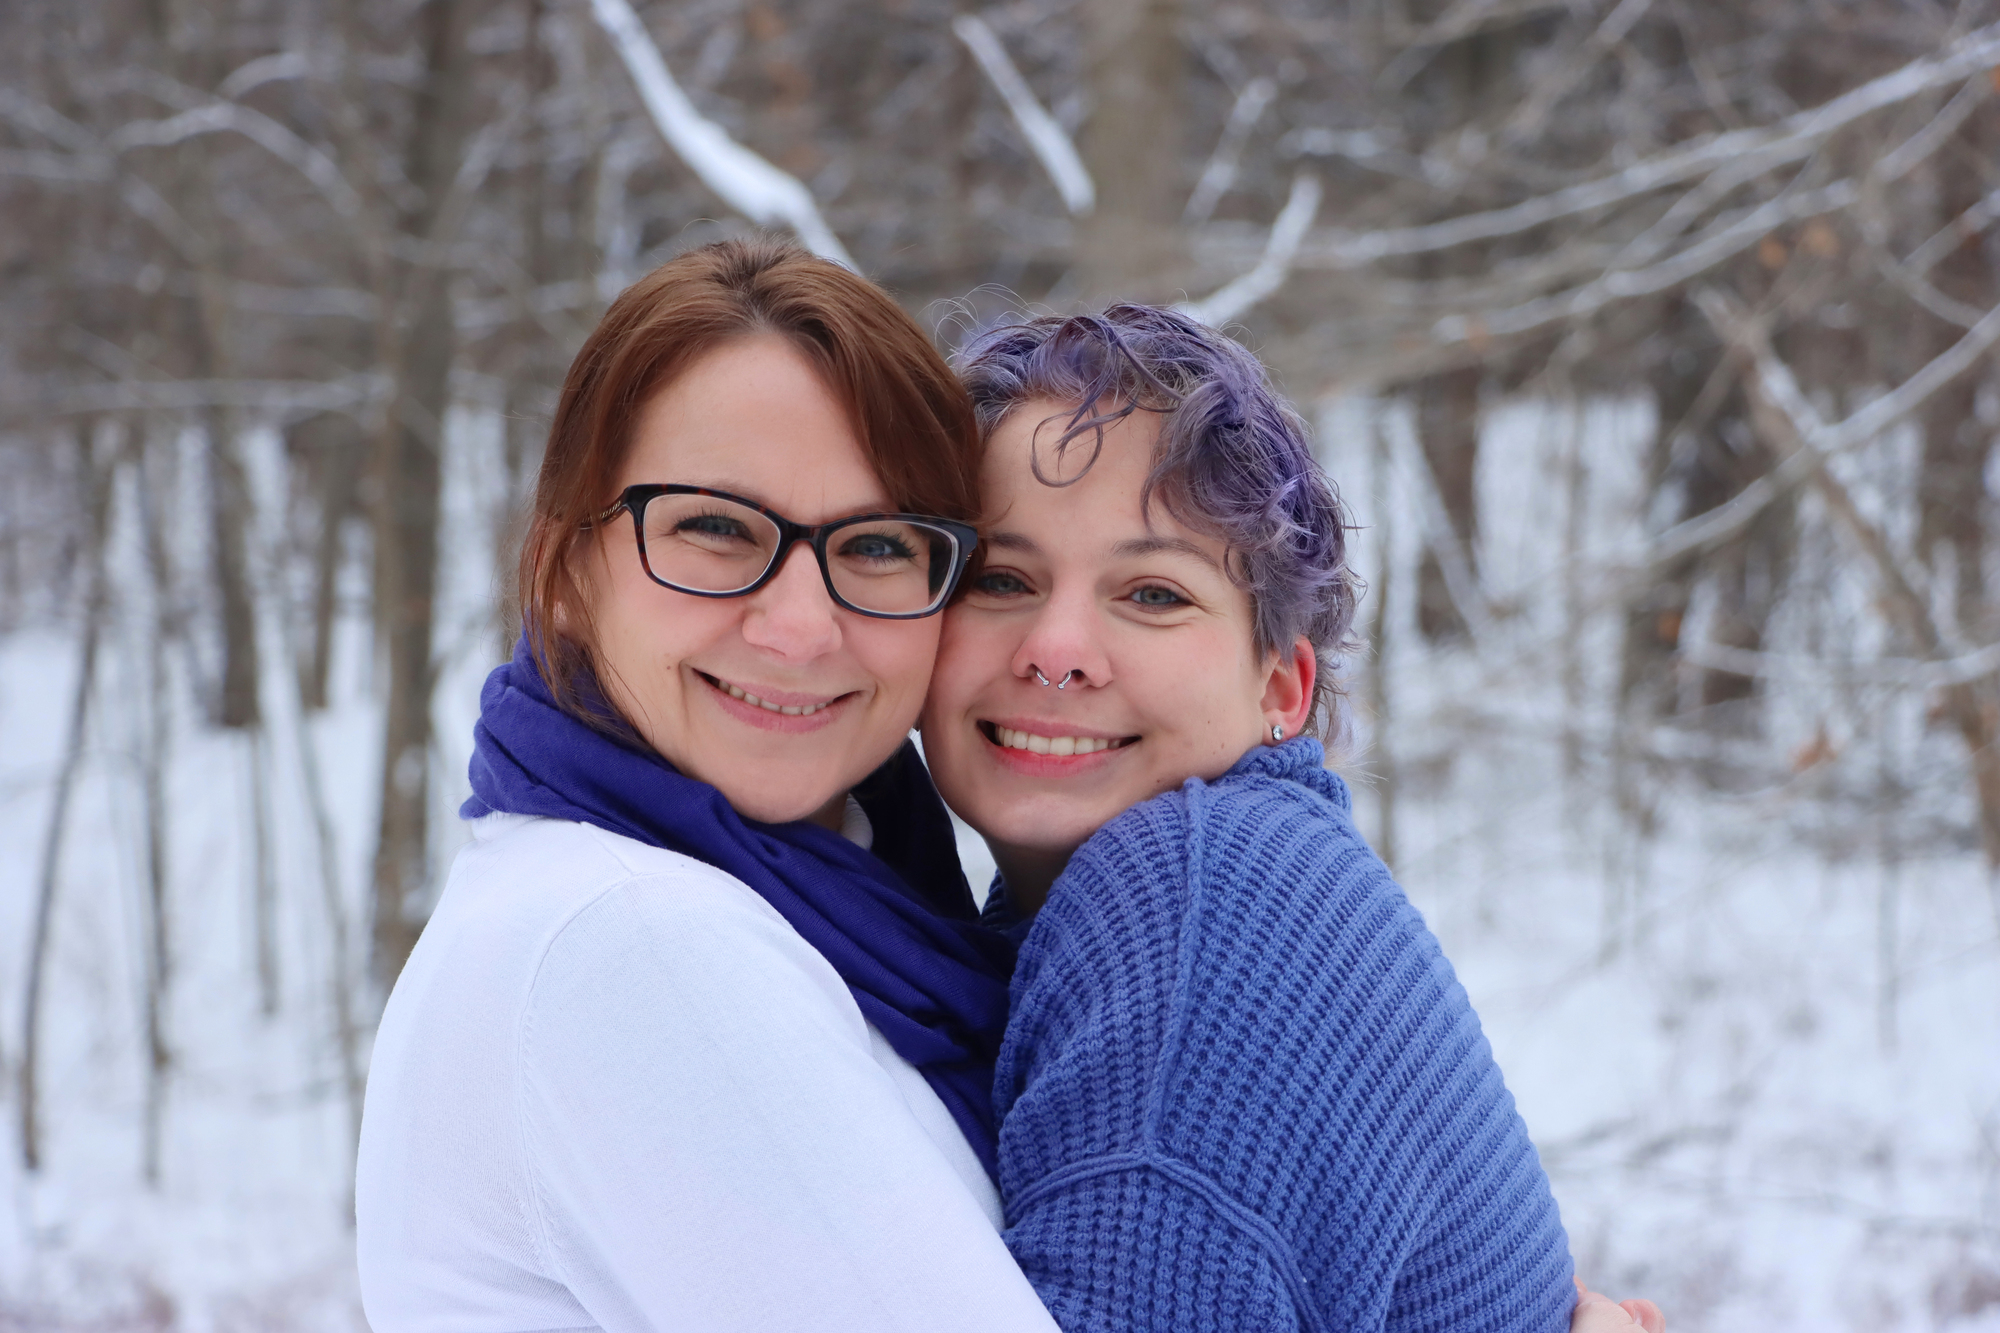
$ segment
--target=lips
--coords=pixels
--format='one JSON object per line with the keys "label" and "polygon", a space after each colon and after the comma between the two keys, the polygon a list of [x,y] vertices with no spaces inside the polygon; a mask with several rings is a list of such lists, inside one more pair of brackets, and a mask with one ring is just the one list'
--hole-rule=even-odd
{"label": "lips", "polygon": [[861,692],[855,691],[835,695],[782,692],[766,687],[761,693],[705,672],[695,672],[710,687],[717,702],[725,713],[760,730],[793,733],[811,732],[831,724]]}
{"label": "lips", "polygon": [[1039,755],[1069,756],[1090,754],[1123,747],[1136,741],[1136,737],[1110,737],[1081,735],[1066,731],[1052,733],[1010,727],[994,723],[982,723],[981,727],[991,741],[1002,748],[1027,751]]}
{"label": "lips", "polygon": [[780,695],[776,698],[767,698],[751,692],[734,683],[701,673],[710,684],[739,700],[787,716],[808,716],[828,706],[842,696],[827,696],[805,703],[806,696]]}
{"label": "lips", "polygon": [[1005,723],[982,719],[975,724],[989,746],[986,752],[1003,768],[1028,778],[1073,777],[1096,771],[1115,761],[1117,756],[1138,743],[1139,737],[1087,731],[1070,724],[1014,718]]}

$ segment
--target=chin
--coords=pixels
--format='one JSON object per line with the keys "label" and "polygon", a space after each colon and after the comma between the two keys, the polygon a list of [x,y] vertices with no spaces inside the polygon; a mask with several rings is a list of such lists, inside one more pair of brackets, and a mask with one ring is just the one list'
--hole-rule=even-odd
{"label": "chin", "polygon": [[795,775],[790,782],[773,782],[770,770],[742,774],[691,774],[715,787],[735,811],[745,819],[766,824],[791,823],[809,818],[845,792],[851,783],[840,783],[830,778],[808,783],[801,783]]}
{"label": "chin", "polygon": [[998,813],[998,818],[974,819],[961,812],[961,816],[983,836],[994,842],[1026,851],[1049,854],[1068,854],[1080,846],[1124,806],[1095,817],[1089,812],[1079,812],[1072,802],[1032,798]]}
{"label": "chin", "polygon": [[732,798],[729,803],[742,818],[752,822],[776,825],[803,821],[827,804],[829,799],[803,803],[750,802]]}

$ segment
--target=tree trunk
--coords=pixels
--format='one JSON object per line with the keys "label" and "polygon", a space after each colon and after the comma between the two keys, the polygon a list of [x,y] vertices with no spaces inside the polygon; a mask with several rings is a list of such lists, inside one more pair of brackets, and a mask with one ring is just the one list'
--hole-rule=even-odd
{"label": "tree trunk", "polygon": [[[228,729],[251,729],[260,725],[258,653],[254,599],[248,572],[251,500],[234,411],[216,404],[198,414],[207,449],[207,493],[211,573],[216,591],[221,638],[221,673],[212,705],[215,722]],[[212,240],[221,234],[217,184],[209,146],[200,139],[184,142],[175,149],[172,197],[189,235],[200,240],[199,252],[192,255],[195,284],[193,299],[185,304],[184,333],[195,378],[223,379],[232,374],[226,249]],[[171,53],[167,67],[181,82],[200,90],[212,89],[223,75],[223,49],[215,30],[218,13],[210,7],[181,0],[164,0],[152,14],[155,36]]]}
{"label": "tree trunk", "polygon": [[[1421,382],[1415,392],[1417,436],[1469,574],[1477,570],[1478,514],[1476,484],[1479,437],[1478,407],[1482,372],[1476,365],[1447,371]],[[1464,639],[1469,629],[1453,597],[1439,552],[1426,546],[1418,573],[1418,625],[1426,640],[1436,643]]]}
{"label": "tree trunk", "polygon": [[441,454],[455,348],[455,332],[440,229],[465,143],[471,64],[465,40],[472,9],[469,0],[430,0],[417,14],[423,61],[407,175],[422,201],[402,218],[402,229],[423,257],[403,274],[401,317],[392,331],[394,396],[380,446],[376,597],[389,674],[381,774],[381,800],[373,875],[373,974],[385,991],[393,983],[420,930],[428,872],[428,803],[433,634],[441,508]]}
{"label": "tree trunk", "polygon": [[1176,228],[1185,199],[1180,165],[1185,64],[1179,0],[1085,0],[1081,16],[1092,108],[1078,145],[1096,188],[1096,205],[1091,215],[1078,219],[1077,276],[1081,295],[1092,305],[1118,299],[1161,300],[1173,296],[1185,272],[1185,258]]}
{"label": "tree trunk", "polygon": [[524,74],[531,106],[519,200],[523,227],[522,301],[516,316],[515,372],[507,381],[501,447],[501,488],[492,518],[495,587],[502,591],[495,601],[495,650],[502,659],[509,654],[521,628],[516,592],[516,559],[521,535],[524,494],[541,453],[549,386],[560,379],[562,368],[554,362],[560,353],[531,304],[539,288],[560,278],[559,250],[546,225],[551,199],[549,160],[552,145],[542,120],[557,73],[546,47],[550,17],[547,0],[529,0]]}
{"label": "tree trunk", "polygon": [[[1501,108],[1512,105],[1517,95],[1518,37],[1506,29],[1470,32],[1438,48],[1415,77],[1404,100],[1411,113],[1410,130],[1423,141],[1444,146],[1471,127],[1487,127]],[[1476,483],[1479,443],[1479,397],[1486,369],[1476,364],[1441,372],[1412,385],[1418,438],[1469,574],[1477,581],[1479,528]],[[1441,553],[1427,545],[1420,562],[1416,588],[1418,629],[1429,643],[1463,642],[1471,630],[1453,597]],[[1491,260],[1481,247],[1467,246],[1418,259],[1414,267],[1425,279],[1437,280],[1480,273]],[[1408,17],[1430,23],[1440,19],[1448,6],[1424,0]]]}
{"label": "tree trunk", "polygon": [[222,675],[217,705],[217,721],[226,728],[253,729],[261,725],[255,606],[247,572],[249,519],[252,505],[241,450],[230,414],[219,410],[205,414],[209,464],[208,471],[213,575],[219,596],[223,653]]}
{"label": "tree trunk", "polygon": [[[1940,571],[1948,558],[1954,575],[1948,598],[1955,626],[1961,633],[1983,641],[1996,629],[1985,603],[1986,475],[1995,431],[1978,414],[1980,388],[1992,381],[1991,369],[1972,372],[1934,395],[1921,414],[1922,455],[1918,489],[1918,557]],[[1969,236],[1936,264],[1931,281],[1952,298],[1984,308],[1997,297],[1990,237]],[[1975,170],[1941,171],[1937,221],[1942,226],[1977,204],[1984,191],[1983,177]],[[1982,169],[2000,135],[1990,112],[1977,113],[1963,131]],[[1961,330],[1930,319],[1931,333],[1922,361],[1945,351],[1961,334]]]}
{"label": "tree trunk", "polygon": [[313,526],[309,619],[306,652],[302,655],[300,689],[302,705],[312,712],[327,707],[333,635],[337,616],[339,583],[347,523],[357,516],[361,477],[365,461],[365,438],[352,418],[343,414],[327,413],[306,419],[287,430],[287,449],[314,494],[309,509]]}
{"label": "tree trunk", "polygon": [[249,777],[247,794],[251,827],[253,864],[252,905],[255,971],[260,1016],[268,1019],[278,1014],[281,998],[281,981],[277,934],[277,878],[275,870],[269,794],[268,734],[262,725],[245,735]]}
{"label": "tree trunk", "polygon": [[85,558],[87,588],[76,681],[71,700],[64,753],[58,773],[44,842],[30,942],[23,1020],[19,1120],[24,1167],[31,1172],[39,1171],[42,1161],[39,1075],[41,1012],[63,837],[76,778],[81,768],[107,597],[104,551],[110,509],[113,467],[99,464],[93,439],[95,423],[85,420],[78,432],[79,478],[86,491],[88,519]]}
{"label": "tree trunk", "polygon": [[[1636,718],[1668,716],[1679,711],[1682,695],[1676,661],[1695,588],[1705,579],[1712,581],[1717,601],[1708,636],[1717,643],[1752,651],[1762,649],[1767,622],[1786,588],[1795,540],[1795,502],[1784,498],[1766,507],[1743,532],[1704,555],[1691,555],[1665,569],[1626,609],[1620,685],[1621,708]],[[1734,363],[1688,305],[1677,301],[1663,323],[1670,332],[1650,376],[1659,423],[1650,453],[1647,508],[1669,525],[1699,516],[1727,502],[1776,464],[1769,446],[1752,427],[1741,383],[1742,367]],[[1735,672],[1704,668],[1696,679],[1693,699],[1700,708],[1712,708],[1753,698],[1755,679]],[[1737,726],[1751,720],[1739,709],[1733,712]]]}
{"label": "tree trunk", "polygon": [[156,1190],[161,1182],[163,1130],[173,1057],[168,1035],[168,1009],[172,977],[171,924],[169,901],[169,815],[165,787],[172,736],[167,648],[174,634],[172,573],[159,506],[165,488],[155,488],[142,468],[137,494],[153,602],[146,643],[147,733],[141,756],[142,799],[144,812],[146,871],[146,923],[144,1024],[146,1045],[145,1101],[142,1134],[142,1174],[147,1185]]}

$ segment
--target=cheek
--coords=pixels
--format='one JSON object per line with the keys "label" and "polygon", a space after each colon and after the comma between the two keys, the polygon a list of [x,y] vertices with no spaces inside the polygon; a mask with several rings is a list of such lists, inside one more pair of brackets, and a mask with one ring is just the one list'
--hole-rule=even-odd
{"label": "cheek", "polygon": [[1160,729],[1168,743],[1161,747],[1163,760],[1171,753],[1175,762],[1191,765],[1181,778],[1210,766],[1219,757],[1233,763],[1255,735],[1261,714],[1262,681],[1251,655],[1239,647],[1232,633],[1205,634],[1198,642],[1183,642],[1175,652],[1134,654],[1123,674],[1130,688],[1128,697],[1141,703],[1148,721]]}
{"label": "cheek", "polygon": [[881,695],[888,700],[920,699],[930,684],[939,653],[940,616],[916,621],[874,621],[858,617],[845,638],[855,658],[875,681]]}
{"label": "cheek", "polygon": [[1014,618],[966,608],[948,612],[938,656],[938,689],[957,699],[969,699],[988,683],[1011,676],[1011,662],[1020,645],[1025,623]]}
{"label": "cheek", "polygon": [[[595,564],[588,588],[601,666],[623,679],[630,688],[651,690],[670,689],[683,659],[726,637],[741,622],[741,602],[687,597],[657,586],[636,565],[636,557],[631,568]],[[657,707],[661,699],[646,701]]]}

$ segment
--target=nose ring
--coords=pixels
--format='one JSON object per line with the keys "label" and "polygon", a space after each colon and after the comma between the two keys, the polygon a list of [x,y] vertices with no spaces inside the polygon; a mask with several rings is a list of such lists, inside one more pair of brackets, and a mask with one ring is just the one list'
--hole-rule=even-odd
{"label": "nose ring", "polygon": [[[1066,672],[1060,682],[1053,682],[1058,690],[1064,689],[1071,679],[1080,674],[1076,669]],[[1052,683],[1037,666],[1031,663],[1031,669],[1040,685],[1046,687]]]}

